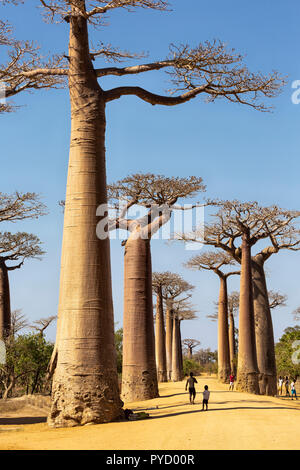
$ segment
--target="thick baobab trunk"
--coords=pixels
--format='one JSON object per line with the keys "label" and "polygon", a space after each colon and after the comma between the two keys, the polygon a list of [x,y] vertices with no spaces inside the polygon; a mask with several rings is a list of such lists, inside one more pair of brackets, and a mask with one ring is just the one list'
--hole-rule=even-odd
{"label": "thick baobab trunk", "polygon": [[163,304],[162,293],[160,288],[157,293],[156,314],[156,320],[155,327],[156,325],[155,336],[155,342],[156,362],[158,378],[158,382],[167,382],[167,377],[166,354],[165,331],[164,325]]}
{"label": "thick baobab trunk", "polygon": [[125,247],[124,280],[124,308],[123,331],[123,356],[122,379],[122,398],[127,401],[135,401],[155,398],[159,396],[158,389],[157,374],[155,360],[155,350],[152,293],[152,274],[151,263],[150,240],[137,237],[135,231],[127,241]]}
{"label": "thick baobab trunk", "polygon": [[230,361],[230,365],[231,373],[236,376],[236,360],[235,355],[236,357],[235,342],[235,324],[233,312],[231,311],[229,314],[229,341]]}
{"label": "thick baobab trunk", "polygon": [[255,336],[254,313],[252,276],[251,269],[251,249],[249,241],[249,230],[243,234],[242,245],[241,275],[240,286],[240,298],[239,321],[239,348],[238,361],[237,384],[237,389],[255,394],[259,394],[258,377],[258,369],[256,351]]}
{"label": "thick baobab trunk", "polygon": [[228,303],[227,284],[227,280],[225,275],[224,277],[220,277],[220,288],[218,310],[218,378],[220,382],[225,383],[229,383],[229,378],[231,370],[230,367],[229,336],[228,335]]}
{"label": "thick baobab trunk", "polygon": [[192,359],[193,354],[192,353],[192,347],[188,346],[188,358],[191,359]]}
{"label": "thick baobab trunk", "polygon": [[275,354],[274,335],[266,281],[264,269],[264,263],[262,255],[258,255],[252,259],[252,269],[253,283],[254,305],[255,327],[255,334],[259,375],[259,382],[260,394],[275,396],[277,392],[277,378]]}
{"label": "thick baobab trunk", "polygon": [[8,274],[8,270],[6,266],[4,261],[1,261],[0,264],[0,339],[3,339],[9,336],[11,328],[11,315],[10,296],[9,281]]}
{"label": "thick baobab trunk", "polygon": [[175,382],[180,381],[182,380],[180,362],[180,358],[179,337],[179,321],[176,317],[176,315],[174,315],[173,320],[173,325],[172,346],[172,365],[171,380]]}
{"label": "thick baobab trunk", "polygon": [[173,319],[172,310],[168,307],[167,306],[166,313],[166,349],[167,371],[167,376],[168,380],[171,380],[172,372],[172,348],[173,326]]}
{"label": "thick baobab trunk", "polygon": [[70,23],[69,62],[70,66],[69,80],[71,107],[71,139],[65,210],[63,241],[62,248],[58,330],[56,344],[56,364],[52,388],[52,406],[48,422],[52,427],[73,426],[94,423],[110,422],[123,416],[122,405],[119,394],[114,337],[114,326],[112,296],[109,239],[99,239],[96,234],[96,226],[100,219],[96,215],[97,207],[106,203],[105,134],[105,105],[102,91],[98,84],[89,56],[87,27],[86,20],[79,16],[71,16]]}

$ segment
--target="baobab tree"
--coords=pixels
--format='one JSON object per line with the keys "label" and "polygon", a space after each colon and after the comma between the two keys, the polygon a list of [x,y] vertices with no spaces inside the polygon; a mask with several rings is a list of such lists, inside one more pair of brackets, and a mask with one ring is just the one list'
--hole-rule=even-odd
{"label": "baobab tree", "polygon": [[287,295],[271,290],[269,290],[268,293],[269,303],[270,309],[274,309],[281,306],[286,306],[287,296]]}
{"label": "baobab tree", "polygon": [[[201,242],[222,249],[229,254],[242,265],[241,289],[240,298],[239,347],[239,355],[238,388],[270,395],[276,394],[276,369],[273,328],[264,269],[264,264],[266,260],[283,249],[295,251],[299,249],[300,242],[297,221],[300,215],[299,211],[293,211],[285,210],[275,205],[267,207],[263,207],[256,202],[242,203],[238,201],[211,201],[212,205],[218,205],[219,211],[213,216],[217,219],[216,223],[207,224],[203,241],[201,232],[196,230],[191,234],[177,236],[183,240],[197,241],[201,235]],[[250,258],[251,250],[256,243],[268,239],[272,243]],[[242,244],[238,246],[235,242],[242,237]],[[259,388],[257,384],[259,379]]]}
{"label": "baobab tree", "polygon": [[53,321],[57,319],[57,316],[55,315],[44,318],[42,318],[34,322],[31,326],[32,329],[36,331],[43,337],[44,335],[45,330],[48,328]]}
{"label": "baobab tree", "polygon": [[229,325],[229,341],[230,361],[231,373],[236,376],[236,358],[237,350],[236,352],[235,320],[234,318],[239,308],[239,292],[233,291],[228,297],[228,303]]}
{"label": "baobab tree", "polygon": [[155,352],[157,372],[158,378],[158,382],[168,382],[167,370],[166,347],[166,337],[165,330],[163,296],[163,289],[169,284],[172,274],[169,272],[165,272],[161,273],[155,272],[152,276],[152,283],[153,291],[156,295],[156,304],[155,327]]}
{"label": "baobab tree", "polygon": [[[123,343],[122,396],[127,401],[132,401],[148,399],[158,396],[157,375],[155,360],[155,351],[152,296],[152,277],[150,241],[152,236],[165,224],[170,220],[173,211],[177,209],[184,210],[183,206],[176,206],[177,201],[188,197],[192,197],[205,189],[201,178],[194,177],[182,178],[167,177],[151,174],[135,174],[108,186],[109,201],[117,210],[121,199],[125,205],[110,225],[109,229],[126,229],[129,233],[129,237],[124,243],[125,247],[124,260],[124,309],[123,328],[124,332]],[[127,217],[129,209],[137,205],[146,209],[146,215],[131,220]]]}
{"label": "baobab tree", "polygon": [[299,307],[293,311],[294,319],[296,321],[298,321],[300,318],[300,307]]}
{"label": "baobab tree", "polygon": [[[167,376],[170,381],[172,377],[172,356],[173,330],[173,326],[174,307],[176,304],[176,300],[180,300],[184,301],[188,300],[191,296],[190,291],[194,289],[194,287],[186,281],[179,275],[175,273],[169,273],[168,284],[164,286],[163,293],[163,297],[165,302],[166,308],[165,322],[166,326],[166,348],[167,370]],[[177,326],[180,327],[180,322]]]}
{"label": "baobab tree", "polygon": [[186,299],[183,299],[173,302],[172,309],[172,317],[173,321],[172,332],[172,363],[171,380],[175,382],[183,380],[183,360],[182,349],[181,326],[181,322],[184,320],[191,320],[196,318],[195,310]]}
{"label": "baobab tree", "polygon": [[0,222],[12,222],[21,221],[27,219],[34,219],[46,214],[46,206],[41,202],[38,194],[34,193],[26,193],[16,192],[12,194],[7,194],[0,192]]}
{"label": "baobab tree", "polygon": [[198,347],[201,343],[199,340],[191,339],[187,338],[182,341],[182,345],[186,347],[187,348],[188,356],[189,359],[192,359],[193,355],[193,350]]}
{"label": "baobab tree", "polygon": [[218,310],[218,379],[224,383],[228,383],[231,370],[230,359],[229,337],[228,330],[228,300],[227,279],[231,276],[240,274],[239,270],[224,272],[223,268],[236,264],[235,260],[229,254],[218,252],[209,251],[193,257],[184,265],[188,268],[196,270],[206,270],[214,272],[219,277],[220,283]]}
{"label": "baobab tree", "polygon": [[[54,24],[58,21],[65,21],[69,28],[69,50],[67,55],[51,57],[44,61],[39,51],[26,43],[14,44],[7,63],[0,67],[1,80],[5,84],[7,97],[12,97],[22,92],[40,88],[57,88],[67,79],[71,106],[71,137],[62,252],[60,294],[56,345],[50,367],[50,373],[54,372],[51,414],[48,423],[52,426],[70,426],[111,421],[122,415],[122,404],[119,398],[114,338],[109,242],[108,238],[100,239],[96,236],[96,226],[99,219],[96,215],[97,208],[107,203],[105,152],[106,107],[108,103],[130,94],[153,105],[172,106],[187,102],[199,95],[207,96],[209,102],[222,98],[232,102],[247,105],[259,111],[267,110],[264,99],[277,97],[284,82],[275,71],[268,75],[251,73],[243,62],[243,57],[228,49],[219,41],[203,43],[193,48],[187,45],[171,46],[169,56],[164,60],[122,67],[94,65],[97,59],[121,61],[136,58],[135,54],[126,53],[102,43],[96,49],[90,46],[89,27],[104,27],[106,15],[117,9],[133,11],[142,8],[162,11],[167,9],[167,1],[161,0],[71,0],[36,0],[35,4],[41,6],[48,20]],[[101,80],[107,76],[125,77],[165,68],[171,75],[173,90],[182,94],[166,96],[155,94],[139,86],[121,86],[108,90],[103,90]],[[19,4],[19,0],[6,0],[6,3]],[[103,211],[101,219],[107,214]]]}
{"label": "baobab tree", "polygon": [[[11,325],[11,312],[10,297],[9,278],[8,273],[20,268],[26,259],[40,259],[44,252],[41,248],[41,243],[38,237],[32,234],[20,232],[13,234],[9,232],[0,233],[0,338],[5,338],[10,335]],[[9,262],[18,263],[11,265]]]}

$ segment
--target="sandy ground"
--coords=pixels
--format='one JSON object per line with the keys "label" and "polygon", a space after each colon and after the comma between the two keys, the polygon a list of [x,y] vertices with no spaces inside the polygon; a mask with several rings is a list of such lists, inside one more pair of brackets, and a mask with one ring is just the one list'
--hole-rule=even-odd
{"label": "sandy ground", "polygon": [[[95,425],[65,429],[49,429],[46,423],[45,412],[29,406],[20,412],[0,413],[0,450],[23,449],[65,449],[146,450],[156,450],[247,449],[300,449],[300,400],[296,401],[289,399],[258,396],[237,392],[230,392],[226,385],[220,384],[212,377],[198,377],[196,402],[193,406],[189,404],[184,382],[160,384],[160,398],[136,403],[126,403],[125,407],[138,411],[148,409],[151,419],[136,421]],[[202,412],[202,391],[206,383],[209,387],[211,394],[208,411]]]}

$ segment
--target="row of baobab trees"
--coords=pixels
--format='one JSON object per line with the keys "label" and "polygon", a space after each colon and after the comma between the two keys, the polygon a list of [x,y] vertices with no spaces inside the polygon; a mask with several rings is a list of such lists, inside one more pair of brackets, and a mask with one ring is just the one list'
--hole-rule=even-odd
{"label": "row of baobab trees", "polygon": [[[69,31],[68,51],[44,59],[38,47],[30,41],[13,39],[10,24],[0,21],[0,44],[7,53],[7,61],[0,65],[0,76],[9,99],[27,91],[65,87],[69,88],[71,111],[71,139],[63,234],[59,307],[56,345],[50,368],[53,374],[52,407],[49,422],[50,426],[71,426],[93,422],[108,422],[122,415],[122,403],[119,396],[114,346],[114,324],[111,283],[110,246],[108,238],[99,238],[95,232],[98,223],[97,208],[107,203],[105,143],[106,131],[106,109],[109,103],[125,96],[133,96],[153,105],[172,106],[181,104],[197,97],[206,96],[209,103],[221,99],[263,111],[267,109],[264,100],[278,96],[285,82],[277,72],[267,74],[250,72],[242,57],[219,41],[207,42],[191,47],[187,44],[170,46],[169,54],[161,60],[124,67],[101,64],[97,68],[97,61],[118,61],[142,58],[102,43],[94,48],[90,45],[89,31],[95,26],[102,28],[107,24],[106,16],[118,9],[134,11],[139,8],[155,10],[159,13],[168,9],[168,2],[164,0],[113,0],[106,3],[101,0],[44,1],[38,0],[33,3],[6,0],[5,4],[12,3],[21,15],[22,7],[30,13],[34,6],[40,6],[44,15],[55,26],[59,20]],[[125,245],[125,275],[124,336],[134,334],[135,315],[140,317],[148,352],[153,349],[150,240],[141,237],[150,229],[147,220],[141,223],[132,222],[127,225],[130,235]],[[239,356],[240,383],[248,389],[257,390],[258,384],[257,360],[255,360],[252,294],[250,248],[256,236],[250,238],[246,218],[237,228],[233,223],[234,241],[220,244],[228,250],[241,235],[244,243],[234,251],[234,257],[241,266],[242,283],[240,309],[241,348]],[[161,96],[139,86],[129,86],[125,84],[105,91],[102,83],[106,77],[125,78],[160,70],[168,70],[174,93],[169,96]],[[151,224],[151,230],[158,229],[164,221],[164,215],[160,215],[157,206],[176,203],[169,196],[162,199],[157,191],[154,203],[156,216]],[[142,377],[138,376],[138,384],[144,384],[157,393],[154,370],[150,373],[147,369]],[[128,380],[134,381],[136,377],[134,364],[127,362]],[[0,103],[0,112],[8,112],[14,109],[13,102]],[[145,297],[137,296],[139,284]],[[116,227],[124,221],[121,216],[116,222]],[[211,240],[218,245],[218,237]],[[176,193],[176,198],[187,195]],[[263,312],[266,301],[261,302]],[[265,321],[270,327],[268,317]]]}
{"label": "row of baobab trees", "polygon": [[[126,229],[130,235],[124,242],[124,337],[122,395],[126,401],[153,398],[158,394],[158,381],[180,380],[182,371],[180,323],[183,319],[195,317],[195,310],[188,302],[192,286],[168,272],[152,275],[151,248],[151,237],[170,220],[174,211],[196,207],[198,203],[186,207],[177,203],[179,199],[194,197],[205,190],[201,177],[172,178],[151,174],[135,174],[108,186],[110,206],[117,210],[116,217],[108,220],[109,230]],[[210,270],[220,278],[220,288],[218,314],[218,373],[220,381],[227,381],[232,369],[230,355],[230,340],[233,329],[228,330],[228,304],[227,281],[231,275],[241,275],[241,285],[239,303],[239,348],[237,378],[237,388],[256,393],[266,393],[272,395],[276,393],[276,371],[273,330],[269,298],[263,265],[270,257],[283,249],[298,250],[300,242],[298,224],[299,212],[284,210],[276,206],[262,207],[255,203],[243,203],[236,201],[206,201],[207,207],[216,209],[209,217],[214,221],[206,223],[205,227],[188,234],[176,234],[176,240],[200,243],[215,247],[214,251],[205,251],[189,260],[185,266],[193,269]],[[9,298],[7,262],[23,257],[18,267],[23,263],[25,258],[23,238],[18,233],[14,239],[11,233],[5,232],[1,241],[2,257],[3,299]],[[130,218],[128,212],[132,206],[142,206],[146,213],[138,218]],[[15,202],[11,197],[3,200],[2,214],[5,214],[5,203],[11,211],[12,202],[16,203],[23,196],[15,195]],[[9,322],[9,301],[3,303],[2,323]],[[153,289],[157,296],[156,315],[156,336],[153,327]],[[26,249],[34,255],[35,251],[29,250],[28,240],[37,242],[33,235],[27,235]],[[260,241],[270,241],[253,253],[253,247]],[[36,200],[36,211],[42,212],[41,204]],[[166,315],[163,314],[163,301],[166,306]],[[118,206],[121,199],[123,203],[122,209]]]}

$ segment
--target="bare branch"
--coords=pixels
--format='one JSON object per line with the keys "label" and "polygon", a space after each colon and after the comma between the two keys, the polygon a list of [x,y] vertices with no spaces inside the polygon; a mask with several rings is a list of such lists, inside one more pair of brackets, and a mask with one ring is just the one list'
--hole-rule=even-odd
{"label": "bare branch", "polygon": [[105,101],[107,102],[112,101],[118,99],[122,96],[129,95],[134,95],[147,102],[153,105],[173,106],[184,103],[196,97],[200,93],[204,92],[208,87],[208,85],[203,85],[203,86],[196,88],[176,97],[158,95],[150,92],[140,87],[136,87],[128,86],[119,87],[109,90],[104,93]]}
{"label": "bare branch", "polygon": [[40,200],[40,196],[35,193],[22,193],[16,192],[11,195],[0,193],[0,222],[7,221],[13,222],[23,220],[29,218],[37,218],[46,214],[46,207]]}

